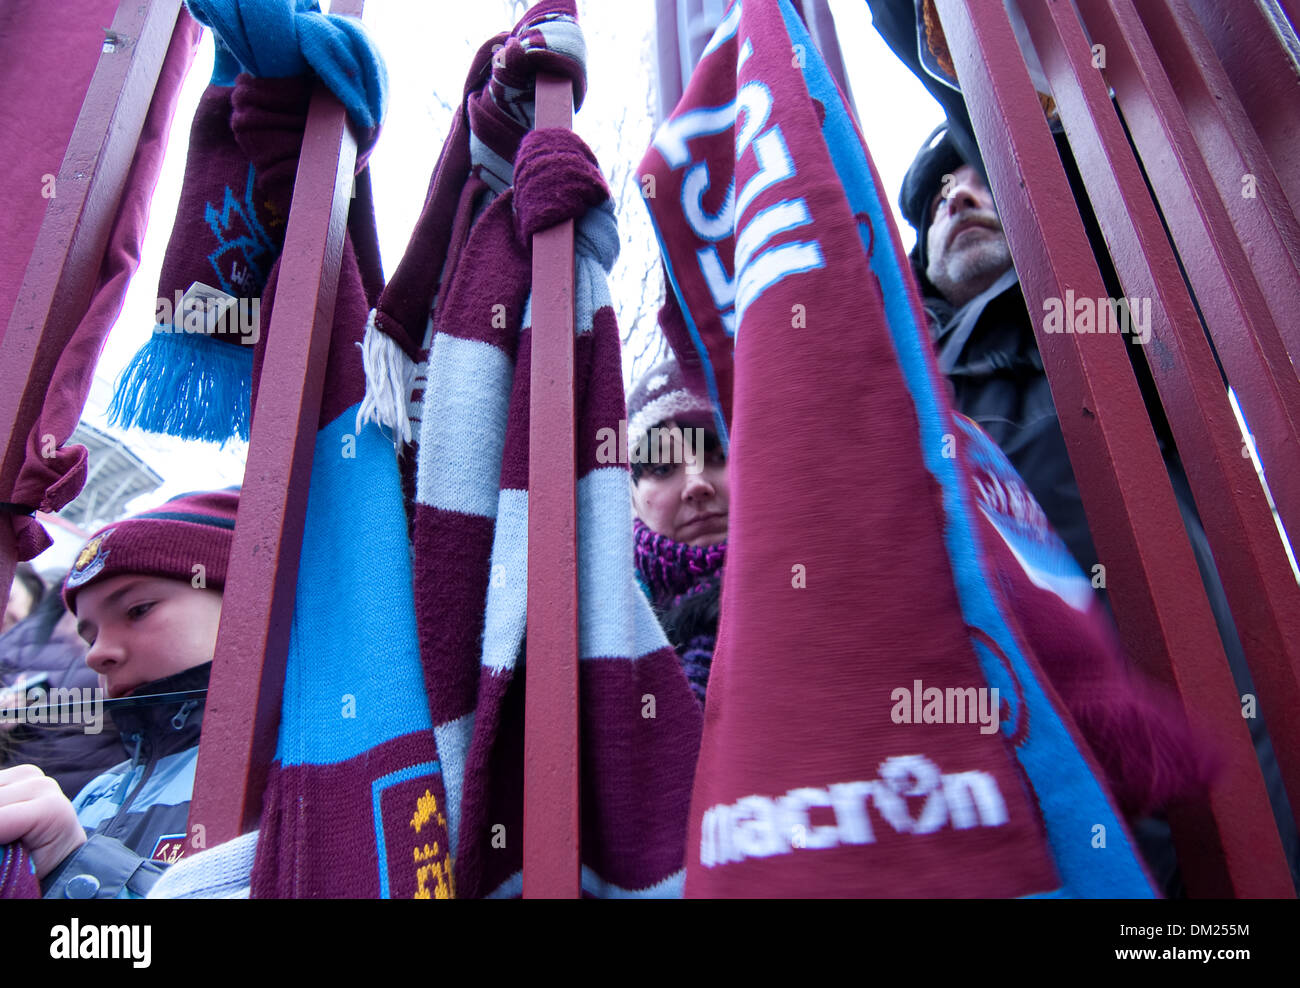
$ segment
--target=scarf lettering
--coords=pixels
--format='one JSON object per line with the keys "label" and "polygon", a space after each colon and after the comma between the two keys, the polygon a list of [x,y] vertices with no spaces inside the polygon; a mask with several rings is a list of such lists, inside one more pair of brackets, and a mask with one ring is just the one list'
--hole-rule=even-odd
{"label": "scarf lettering", "polygon": [[[755,795],[709,808],[703,815],[700,863],[707,867],[804,850],[826,849],[844,845],[863,845],[877,842],[868,808],[873,805],[879,817],[898,834],[930,834],[950,823],[954,830],[1000,826],[1008,821],[1007,807],[992,775],[979,771],[942,774],[934,763],[922,755],[892,756],[881,766],[878,780],[831,784],[825,788],[800,787],[774,798]],[[816,808],[827,809],[834,822],[812,823],[810,811]],[[917,817],[910,815],[907,797],[924,797]]]}

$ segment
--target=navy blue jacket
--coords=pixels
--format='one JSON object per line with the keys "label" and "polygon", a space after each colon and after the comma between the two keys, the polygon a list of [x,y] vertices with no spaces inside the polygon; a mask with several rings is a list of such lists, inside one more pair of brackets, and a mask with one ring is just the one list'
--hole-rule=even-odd
{"label": "navy blue jacket", "polygon": [[[202,698],[170,703],[117,708],[112,715],[131,757],[89,782],[72,803],[89,839],[41,882],[45,898],[143,898],[166,867],[184,852],[203,710]],[[131,694],[136,697],[206,689],[211,662],[139,687]]]}

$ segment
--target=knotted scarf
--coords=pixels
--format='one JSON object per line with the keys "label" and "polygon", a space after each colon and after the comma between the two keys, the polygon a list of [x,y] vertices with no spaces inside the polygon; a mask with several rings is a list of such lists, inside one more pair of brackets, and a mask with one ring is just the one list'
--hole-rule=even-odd
{"label": "knotted scarf", "polygon": [[408,303],[404,327],[422,332],[434,288],[440,282],[419,422],[413,530],[420,644],[447,792],[457,896],[509,896],[521,893],[525,624],[528,604],[529,426],[532,236],[564,219],[575,219],[575,371],[580,723],[582,890],[597,897],[680,895],[687,805],[702,719],[683,674],[628,564],[633,552],[628,467],[598,461],[602,435],[616,434],[626,412],[622,390],[619,335],[606,281],[619,245],[609,192],[590,151],[570,130],[532,130],[531,79],[537,71],[562,71],[582,96],[583,47],[572,0],[548,0],[530,9],[492,60],[490,42],[481,49],[467,85],[467,112],[459,119],[439,162],[421,222],[379,308],[378,323]]}
{"label": "knotted scarf", "polygon": [[[344,104],[359,139],[357,194],[348,229],[367,292],[376,293],[382,284],[366,158],[377,136],[386,98],[386,71],[358,20],[319,13],[316,0],[193,0],[188,6],[194,17],[217,33],[217,51],[212,80],[202,96],[192,125],[181,196],[160,275],[154,333],[121,373],[109,415],[121,426],[222,443],[234,436],[248,440],[251,415],[253,366],[268,319],[266,285],[284,243],[288,200],[260,195],[264,184],[285,185],[281,177],[260,175],[258,158],[289,168],[286,187],[291,190],[297,154],[268,159],[269,143],[303,126],[303,96],[317,74]],[[231,306],[219,315],[215,304],[206,305],[207,318],[190,308],[195,285],[206,298],[215,290]]]}
{"label": "knotted scarf", "polygon": [[[683,365],[699,367],[734,439],[729,459],[732,502],[719,638],[713,664],[688,837],[687,894],[694,896],[1152,896],[1152,889],[1101,773],[1042,665],[1047,662],[1108,683],[1113,709],[1148,710],[1110,674],[1114,658],[1082,577],[995,446],[954,419],[933,360],[917,295],[881,186],[842,98],[792,4],[735,0],[713,36],[678,107],[658,131],[639,171],[680,314],[665,327]],[[1204,781],[1182,733],[1167,734],[1182,783]],[[1124,753],[1147,767],[1160,762],[1146,746]],[[1041,610],[1043,617],[1028,634],[1020,619]]]}

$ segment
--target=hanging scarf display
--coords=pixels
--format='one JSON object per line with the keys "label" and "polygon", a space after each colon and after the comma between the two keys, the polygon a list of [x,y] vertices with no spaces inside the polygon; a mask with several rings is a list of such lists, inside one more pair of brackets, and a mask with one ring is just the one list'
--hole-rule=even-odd
{"label": "hanging scarf display", "polygon": [[[359,223],[350,221],[354,249],[368,262],[363,275],[367,289],[379,289],[378,259],[365,158],[376,137],[386,95],[386,71],[360,23],[352,19],[321,14],[316,0],[188,0],[194,19],[212,28],[218,40],[212,80],[201,98],[192,126],[181,195],[160,276],[154,333],[118,378],[110,413],[111,422],[190,439],[224,442],[231,437],[249,438],[254,354],[268,320],[262,293],[284,243],[287,204],[260,194],[262,185],[279,179],[259,175],[254,159],[265,155],[264,121],[237,121],[240,71],[263,80],[320,77],[345,106],[360,137],[359,169],[367,178],[358,184],[365,199],[352,210]],[[278,163],[293,169],[297,155]]]}
{"label": "hanging scarf display", "polygon": [[[137,268],[151,201],[162,166],[170,128],[185,77],[198,42],[200,27],[189,18],[180,18],[165,57],[123,187],[90,296],[64,346],[54,354],[38,354],[32,380],[47,380],[41,413],[27,435],[26,453],[10,491],[0,491],[0,524],[12,528],[17,561],[33,559],[53,544],[35,512],[57,513],[82,492],[88,470],[86,447],[67,444],[84,410],[101,350],[121,311],[129,280]],[[77,9],[61,4],[57,9],[59,17],[78,17]],[[32,329],[25,327],[11,333],[15,340]],[[39,112],[39,99],[32,99],[32,112]]]}
{"label": "hanging scarf display", "polygon": [[[183,324],[156,333],[123,380],[135,394],[119,401],[129,420],[156,430],[216,441],[248,433],[279,273],[279,255],[293,197],[322,191],[294,187],[310,98],[318,77],[339,97],[358,136],[360,176],[344,241],[313,460],[276,751],[268,776],[250,886],[254,897],[451,897],[452,889],[442,776],[420,669],[411,583],[410,546],[394,448],[376,426],[356,424],[365,384],[358,346],[382,281],[364,163],[377,135],[385,100],[384,66],[357,20],[320,14],[308,0],[190,0],[191,12],[218,33],[217,67],[194,124],[181,201],[163,272],[160,296],[186,295],[195,281],[218,291],[196,295],[217,300],[184,310]],[[215,312],[226,314],[217,331],[203,321]]]}
{"label": "hanging scarf display", "polygon": [[[721,616],[688,834],[688,896],[1152,896],[1152,889],[1104,778],[1043,666],[1075,668],[1107,685],[1089,694],[1108,710],[1151,711],[1158,707],[1123,686],[1088,586],[995,448],[953,417],[933,361],[916,293],[881,186],[843,99],[791,4],[735,0],[712,38],[678,107],[657,133],[639,171],[680,314],[664,326],[684,366],[698,366],[734,440],[728,457],[733,495]],[[1159,742],[1127,753],[1148,769],[1170,754],[1181,787],[1204,782],[1204,773],[1177,718],[1161,708]],[[1051,614],[1027,633],[1009,599]]]}
{"label": "hanging scarf display", "polygon": [[438,289],[417,440],[413,523],[418,624],[428,691],[447,788],[457,896],[513,896],[522,891],[523,696],[528,577],[531,242],[534,234],[567,219],[575,220],[575,357],[582,883],[583,894],[602,897],[680,895],[685,821],[702,717],[678,663],[633,577],[630,492],[627,465],[600,462],[601,435],[616,434],[624,416],[619,335],[606,281],[619,245],[609,192],[590,151],[570,130],[533,130],[532,79],[543,70],[571,78],[578,105],[584,92],[584,48],[572,0],[546,0],[530,9],[513,31],[482,46],[469,75],[466,102],[439,161],[422,216],[370,328],[405,326],[404,357],[424,331]]}

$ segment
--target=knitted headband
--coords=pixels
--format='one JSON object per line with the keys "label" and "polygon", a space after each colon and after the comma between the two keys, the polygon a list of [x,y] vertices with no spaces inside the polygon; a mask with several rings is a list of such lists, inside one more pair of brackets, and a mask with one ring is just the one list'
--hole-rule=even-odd
{"label": "knitted headband", "polygon": [[677,362],[671,358],[659,364],[644,376],[633,389],[628,401],[628,448],[633,450],[657,423],[691,412],[700,412],[712,416],[713,408],[708,398],[689,388]]}
{"label": "knitted headband", "polygon": [[62,593],[68,609],[74,613],[76,596],[85,587],[101,579],[128,573],[141,574],[191,581],[201,572],[206,588],[221,589],[224,585],[239,497],[237,488],[180,495],[156,508],[102,527],[85,543],[65,580]]}

